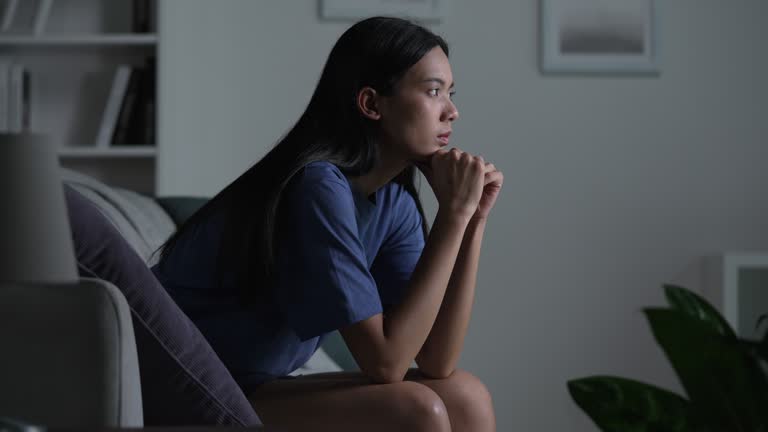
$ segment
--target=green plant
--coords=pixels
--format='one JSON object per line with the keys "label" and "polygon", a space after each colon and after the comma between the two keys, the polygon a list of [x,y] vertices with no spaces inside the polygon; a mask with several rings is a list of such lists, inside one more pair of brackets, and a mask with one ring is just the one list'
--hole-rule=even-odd
{"label": "green plant", "polygon": [[568,381],[568,389],[575,402],[594,422],[604,432],[652,431],[656,432],[689,431],[768,432],[768,331],[760,341],[740,339],[719,313],[701,297],[681,287],[664,285],[665,292],[670,308],[645,308],[644,312],[656,340],[665,353],[682,384],[688,398],[652,385],[624,378],[608,376],[594,376]]}

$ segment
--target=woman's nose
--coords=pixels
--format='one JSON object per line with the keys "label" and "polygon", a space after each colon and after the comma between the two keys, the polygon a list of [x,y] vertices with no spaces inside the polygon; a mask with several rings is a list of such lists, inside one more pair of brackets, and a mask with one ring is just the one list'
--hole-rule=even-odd
{"label": "woman's nose", "polygon": [[444,119],[452,122],[459,118],[459,113],[456,106],[455,105],[452,101],[449,101],[449,103],[445,111],[444,112]]}

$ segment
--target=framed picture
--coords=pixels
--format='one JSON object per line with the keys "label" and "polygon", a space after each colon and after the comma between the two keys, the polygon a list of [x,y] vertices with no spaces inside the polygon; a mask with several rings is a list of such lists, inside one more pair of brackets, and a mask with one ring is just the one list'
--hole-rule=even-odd
{"label": "framed picture", "polygon": [[722,256],[722,286],[723,314],[726,319],[740,337],[759,340],[764,332],[765,324],[758,329],[757,324],[761,316],[768,312],[768,253],[727,253]]}
{"label": "framed picture", "polygon": [[420,21],[439,21],[444,17],[446,0],[320,0],[320,17],[326,19],[343,19],[356,20],[374,16],[392,16],[409,18]]}
{"label": "framed picture", "polygon": [[540,0],[540,57],[542,73],[605,74],[659,74],[659,64],[657,4],[656,0]]}

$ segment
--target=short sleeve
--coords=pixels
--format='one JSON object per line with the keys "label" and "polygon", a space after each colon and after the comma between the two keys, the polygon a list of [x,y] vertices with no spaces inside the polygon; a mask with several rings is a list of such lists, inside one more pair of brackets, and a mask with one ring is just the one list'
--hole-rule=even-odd
{"label": "short sleeve", "polygon": [[369,271],[363,245],[359,238],[355,213],[354,199],[348,184],[344,184],[342,179],[328,178],[316,179],[304,177],[300,172],[284,194],[279,223],[281,227],[276,262],[278,272],[275,298],[287,325],[292,327],[301,340],[306,340],[368,318],[383,311],[375,281]]}
{"label": "short sleeve", "polygon": [[402,300],[414,269],[420,257],[424,247],[425,241],[422,228],[422,218],[411,195],[401,188],[393,210],[393,217],[390,231],[374,261],[371,270],[377,284],[384,311]]}

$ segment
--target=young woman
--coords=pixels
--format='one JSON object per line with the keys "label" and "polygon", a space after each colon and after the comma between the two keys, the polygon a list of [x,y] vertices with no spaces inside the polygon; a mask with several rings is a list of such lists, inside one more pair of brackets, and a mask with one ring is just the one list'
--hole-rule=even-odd
{"label": "young woman", "polygon": [[[334,45],[307,109],[296,124],[267,155],[205,205],[166,244],[154,273],[210,342],[242,388],[267,426],[286,431],[320,426],[335,431],[414,430],[491,431],[496,427],[489,391],[474,375],[455,369],[471,315],[480,248],[487,219],[502,186],[503,174],[481,158],[448,146],[452,125],[459,115],[452,100],[453,80],[445,41],[424,28],[402,19],[376,17],[361,21],[347,30]],[[309,359],[326,334],[338,329],[361,369],[361,373],[333,373],[282,379]],[[423,172],[438,199],[439,209],[429,234],[414,182],[417,167]],[[419,368],[408,370],[414,359]]]}

